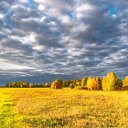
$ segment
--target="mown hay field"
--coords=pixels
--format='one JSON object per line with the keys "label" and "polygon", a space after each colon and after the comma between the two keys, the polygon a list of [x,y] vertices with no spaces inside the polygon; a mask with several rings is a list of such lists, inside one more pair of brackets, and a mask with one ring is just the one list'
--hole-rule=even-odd
{"label": "mown hay field", "polygon": [[0,91],[0,128],[128,128],[128,91],[115,91],[111,92],[95,91],[80,90],[66,89],[60,89],[56,90],[40,88],[1,88]]}

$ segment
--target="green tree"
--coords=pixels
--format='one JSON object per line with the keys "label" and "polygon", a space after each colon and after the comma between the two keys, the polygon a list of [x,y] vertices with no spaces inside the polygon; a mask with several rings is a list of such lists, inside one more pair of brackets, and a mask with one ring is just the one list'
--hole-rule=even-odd
{"label": "green tree", "polygon": [[117,90],[121,90],[123,85],[123,83],[121,79],[120,78],[116,78],[115,89]]}
{"label": "green tree", "polygon": [[85,78],[82,78],[81,82],[81,86],[87,86],[87,78],[83,77]]}

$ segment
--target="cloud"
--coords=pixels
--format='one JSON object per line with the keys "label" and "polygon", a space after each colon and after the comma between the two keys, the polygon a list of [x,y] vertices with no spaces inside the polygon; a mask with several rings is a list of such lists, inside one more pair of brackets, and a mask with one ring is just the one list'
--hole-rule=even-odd
{"label": "cloud", "polygon": [[0,59],[0,65],[1,65],[0,69],[3,70],[16,70],[14,69],[20,70],[31,69],[31,67],[29,67],[21,65],[16,64],[12,62],[8,62],[8,60]]}
{"label": "cloud", "polygon": [[125,0],[117,0],[113,1],[99,0],[94,1],[92,0],[67,0],[63,1],[57,0],[21,0],[17,1],[13,0],[1,0],[0,3],[0,59],[1,66],[1,77],[6,80],[8,75],[13,74],[13,80],[17,80],[21,77],[26,80],[34,79],[36,76],[35,81],[43,81],[41,82],[49,81],[53,77],[59,76],[63,78],[79,78],[90,75],[105,75],[108,71],[113,70],[119,75],[117,76],[123,77],[127,74],[126,70],[128,69],[127,63],[128,63],[127,57],[128,43],[128,8],[127,10],[128,2]]}

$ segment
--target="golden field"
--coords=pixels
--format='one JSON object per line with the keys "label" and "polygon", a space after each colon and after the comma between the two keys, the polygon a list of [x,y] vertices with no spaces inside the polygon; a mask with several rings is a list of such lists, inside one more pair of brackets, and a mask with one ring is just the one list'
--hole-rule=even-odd
{"label": "golden field", "polygon": [[109,92],[97,91],[77,90],[65,88],[56,90],[40,88],[1,88],[0,91],[0,128],[128,128],[128,91],[115,91]]}

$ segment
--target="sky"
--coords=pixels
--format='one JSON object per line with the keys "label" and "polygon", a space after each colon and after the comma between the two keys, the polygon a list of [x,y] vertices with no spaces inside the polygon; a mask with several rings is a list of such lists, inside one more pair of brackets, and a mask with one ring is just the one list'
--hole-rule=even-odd
{"label": "sky", "polygon": [[0,84],[13,81],[26,81],[36,83],[41,83],[50,82],[57,78],[66,79],[79,79],[83,77],[92,76],[103,76],[107,73],[114,70],[118,77],[124,78],[128,73],[128,0],[0,0]]}

